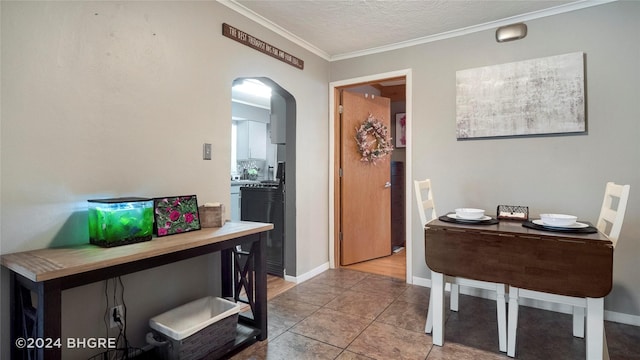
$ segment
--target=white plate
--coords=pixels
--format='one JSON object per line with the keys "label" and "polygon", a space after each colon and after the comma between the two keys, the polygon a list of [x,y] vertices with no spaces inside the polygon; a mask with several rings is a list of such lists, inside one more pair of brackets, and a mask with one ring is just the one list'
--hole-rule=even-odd
{"label": "white plate", "polygon": [[490,220],[491,218],[490,216],[486,216],[486,215],[481,218],[475,219],[471,219],[460,217],[459,217],[454,213],[450,213],[452,214],[447,214],[447,217],[457,220],[470,222],[483,221]]}
{"label": "white plate", "polygon": [[563,229],[576,229],[589,227],[589,225],[584,223],[576,222],[574,224],[566,226],[554,226],[545,224],[541,219],[537,219],[532,221],[534,224],[543,226],[545,227]]}

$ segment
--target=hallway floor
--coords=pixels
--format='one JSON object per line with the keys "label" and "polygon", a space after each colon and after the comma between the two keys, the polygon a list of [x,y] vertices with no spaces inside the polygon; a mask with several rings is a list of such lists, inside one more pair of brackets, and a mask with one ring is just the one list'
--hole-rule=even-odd
{"label": "hallway floor", "polygon": [[[340,359],[421,359],[433,360],[511,359],[498,351],[498,343],[495,301],[460,294],[458,313],[446,311],[445,342],[444,347],[432,346],[432,336],[423,332],[428,305],[429,288],[408,285],[404,281],[384,276],[343,269],[331,269],[270,299],[268,305],[268,340],[256,343],[238,354],[233,359]],[[521,306],[520,313],[516,359],[568,360],[585,358],[585,340],[572,337],[572,316]],[[604,322],[611,360],[640,359],[640,327],[608,322]]]}
{"label": "hallway floor", "polygon": [[344,269],[353,270],[386,276],[402,280],[406,279],[406,252],[404,248],[403,249],[388,256],[342,267]]}

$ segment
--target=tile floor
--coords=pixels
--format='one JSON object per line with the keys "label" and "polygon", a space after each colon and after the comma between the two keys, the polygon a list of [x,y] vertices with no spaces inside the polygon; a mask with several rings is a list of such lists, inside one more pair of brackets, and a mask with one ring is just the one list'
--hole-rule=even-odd
{"label": "tile floor", "polygon": [[[460,312],[446,312],[445,343],[443,347],[433,346],[431,336],[423,332],[429,297],[429,288],[409,285],[400,280],[378,275],[349,270],[329,270],[269,300],[268,307],[268,340],[256,343],[236,355],[231,359],[281,359],[285,360],[314,359],[362,360],[367,359],[414,359],[441,360],[510,359],[498,350],[495,301],[461,295],[459,301]],[[572,320],[570,315],[535,309],[521,306],[516,359],[570,360],[585,358],[585,341],[572,336]],[[611,359],[640,359],[640,327],[607,322],[605,326]]]}

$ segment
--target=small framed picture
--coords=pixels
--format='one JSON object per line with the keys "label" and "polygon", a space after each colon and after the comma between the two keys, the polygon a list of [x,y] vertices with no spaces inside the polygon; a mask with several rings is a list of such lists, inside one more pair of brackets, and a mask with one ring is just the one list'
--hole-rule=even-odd
{"label": "small framed picture", "polygon": [[396,113],[395,116],[395,148],[402,148],[406,147],[406,113]]}
{"label": "small framed picture", "polygon": [[189,195],[185,196],[174,196],[170,197],[154,198],[154,207],[155,229],[158,237],[186,232],[201,229],[196,195]]}

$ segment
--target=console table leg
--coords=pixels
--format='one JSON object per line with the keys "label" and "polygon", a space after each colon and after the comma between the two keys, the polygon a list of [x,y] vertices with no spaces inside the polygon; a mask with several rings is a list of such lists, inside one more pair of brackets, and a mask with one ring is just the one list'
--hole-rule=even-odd
{"label": "console table leg", "polygon": [[[61,285],[59,280],[53,280],[37,283],[38,304],[37,307],[37,338],[60,340],[64,345],[65,343],[61,337]],[[46,359],[57,360],[61,359],[62,348],[54,347],[50,349],[39,349],[37,358],[42,360]]]}
{"label": "console table leg", "polygon": [[10,279],[10,333],[11,355],[11,359],[24,359],[25,357],[29,357],[25,349],[20,349],[15,345],[16,339],[23,336],[23,334],[32,332],[27,330],[29,326],[26,322],[25,313],[26,309],[22,301],[19,301],[20,295],[25,293],[29,293],[28,290],[21,286],[20,285],[17,279],[17,275],[13,272],[11,272]]}
{"label": "console table leg", "polygon": [[236,282],[236,275],[233,266],[233,253],[231,249],[226,249],[221,251],[221,294],[223,298],[229,298],[234,297],[234,285]]}
{"label": "console table leg", "polygon": [[254,315],[261,332],[257,339],[261,341],[267,339],[267,280],[266,257],[266,239],[267,233],[259,233],[260,239],[256,245],[256,251],[254,259],[255,263],[255,280],[256,300],[255,307],[256,312]]}
{"label": "console table leg", "polygon": [[[51,339],[54,343],[59,340],[60,347],[65,345],[61,335],[61,284],[59,279],[40,282],[35,282],[14,273],[12,277],[11,293],[12,303],[12,341],[12,358],[33,358],[42,360],[47,359],[57,360],[61,359],[62,348],[56,346],[46,349],[41,348],[32,350],[26,349],[19,349],[15,347],[16,338],[46,339]],[[37,295],[37,306],[33,306],[31,299],[31,291]]]}

